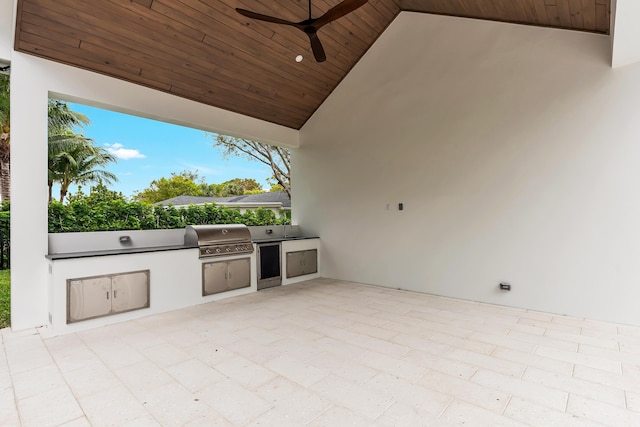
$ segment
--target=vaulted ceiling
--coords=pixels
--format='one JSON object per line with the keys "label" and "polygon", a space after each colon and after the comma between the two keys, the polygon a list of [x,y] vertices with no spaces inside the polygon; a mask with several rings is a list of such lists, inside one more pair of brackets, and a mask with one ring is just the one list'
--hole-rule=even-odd
{"label": "vaulted ceiling", "polygon": [[[371,0],[355,11],[321,28],[317,33],[328,55],[325,62],[315,63],[306,34],[293,27],[254,20],[236,13],[236,7],[297,22],[308,18],[308,0],[19,0],[15,42],[16,50],[146,86],[199,102],[296,129],[301,127],[364,54],[401,10],[502,21],[608,34],[610,30],[610,0]],[[318,17],[336,5],[340,0],[312,0],[313,17]],[[305,58],[299,63],[294,60],[299,53]]]}

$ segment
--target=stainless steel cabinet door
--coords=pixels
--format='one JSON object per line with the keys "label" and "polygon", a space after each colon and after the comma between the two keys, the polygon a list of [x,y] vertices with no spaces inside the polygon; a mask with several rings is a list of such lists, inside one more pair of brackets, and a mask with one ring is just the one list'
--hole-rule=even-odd
{"label": "stainless steel cabinet door", "polygon": [[67,281],[68,305],[67,322],[69,323],[91,318],[103,316],[110,313],[112,303],[111,298],[111,278],[107,276],[101,277],[78,279],[71,279]]}
{"label": "stainless steel cabinet door", "polygon": [[143,271],[116,275],[112,279],[112,312],[120,312],[149,307],[149,271]]}
{"label": "stainless steel cabinet door", "polygon": [[203,263],[202,267],[203,273],[203,296],[223,292],[227,290],[227,262],[212,262],[208,263]]}
{"label": "stainless steel cabinet door", "polygon": [[317,273],[317,249],[309,250],[304,251],[303,268],[303,274],[312,274]]}
{"label": "stainless steel cabinet door", "polygon": [[297,251],[293,252],[286,252],[286,259],[287,265],[286,269],[287,277],[288,278],[296,277],[304,274],[303,269],[304,251]]}
{"label": "stainless steel cabinet door", "polygon": [[310,250],[306,250],[290,252],[286,252],[287,266],[287,278],[289,278],[316,273],[317,271],[317,249]]}
{"label": "stainless steel cabinet door", "polygon": [[243,258],[235,260],[228,261],[228,290],[238,289],[251,286],[250,273],[250,258]]}

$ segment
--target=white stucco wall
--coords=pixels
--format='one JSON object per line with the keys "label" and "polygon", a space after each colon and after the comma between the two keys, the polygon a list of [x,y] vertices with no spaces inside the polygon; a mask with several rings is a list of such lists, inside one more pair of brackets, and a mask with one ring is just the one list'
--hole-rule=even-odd
{"label": "white stucco wall", "polygon": [[612,67],[618,67],[636,63],[640,60],[640,28],[637,24],[638,17],[640,16],[640,3],[636,0],[611,0],[611,9],[612,23],[610,32],[612,35],[611,39],[612,43]]}
{"label": "white stucco wall", "polygon": [[14,5],[14,0],[0,0],[0,60],[7,61],[11,59],[12,45]]}
{"label": "white stucco wall", "polygon": [[47,255],[47,188],[46,184],[47,110],[47,101],[50,94],[59,97],[201,129],[226,133],[294,147],[298,145],[298,131],[186,100],[114,79],[22,54],[13,51],[11,80],[12,156],[11,222],[12,244],[12,328],[17,330],[47,324],[48,311],[47,278],[48,270]]}
{"label": "white stucco wall", "polygon": [[[294,220],[323,241],[322,276],[475,300],[640,325],[640,175],[640,65],[610,69],[610,42],[608,36],[403,12],[381,37],[301,131],[301,147],[293,156]],[[510,281],[513,290],[507,294],[497,290],[499,281]],[[404,203],[405,211],[393,210],[397,203]]]}

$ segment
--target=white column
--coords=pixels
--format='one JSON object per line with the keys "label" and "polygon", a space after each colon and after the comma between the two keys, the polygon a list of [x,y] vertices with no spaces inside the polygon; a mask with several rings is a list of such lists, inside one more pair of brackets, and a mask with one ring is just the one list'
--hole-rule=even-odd
{"label": "white column", "polygon": [[639,62],[640,58],[640,26],[636,24],[640,16],[640,2],[637,0],[612,0],[611,7],[611,12],[612,16],[610,33],[612,38],[612,67],[615,68]]}
{"label": "white column", "polygon": [[11,320],[13,330],[19,330],[47,324],[48,302],[48,262],[44,256],[47,252],[47,149],[47,108],[48,94],[34,58],[15,52],[12,56],[11,89],[11,274]]}

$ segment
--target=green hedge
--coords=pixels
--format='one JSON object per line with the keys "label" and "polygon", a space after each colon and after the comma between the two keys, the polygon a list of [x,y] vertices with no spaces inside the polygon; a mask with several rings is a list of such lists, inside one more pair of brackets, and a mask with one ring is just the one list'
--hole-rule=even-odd
{"label": "green hedge", "polygon": [[[87,198],[80,198],[65,205],[53,200],[49,206],[48,217],[48,232],[53,233],[101,231],[168,229],[183,228],[187,225],[204,224],[244,224],[248,226],[290,224],[290,212],[282,211],[279,217],[270,209],[259,208],[255,210],[249,210],[242,214],[239,210],[213,204],[193,205],[177,208],[173,206],[164,207],[160,206],[154,206],[140,202],[130,202],[120,199],[96,202]],[[6,231],[8,237],[10,222],[10,207],[8,203],[3,203],[0,207],[0,231]]]}
{"label": "green hedge", "polygon": [[193,205],[177,208],[173,206],[164,207],[160,206],[154,206],[140,202],[129,202],[121,200],[115,200],[105,201],[93,204],[81,199],[65,204],[53,201],[49,206],[48,229],[50,233],[129,230],[172,229],[198,224],[244,224],[248,226],[273,225],[287,223],[291,221],[285,213],[278,218],[272,210],[260,208],[253,210],[249,210],[242,214],[239,210],[213,204]]}
{"label": "green hedge", "polygon": [[9,234],[10,226],[10,202],[6,201],[2,201],[0,205],[0,231],[6,232],[4,237],[7,238]]}
{"label": "green hedge", "polygon": [[9,270],[0,271],[0,329],[11,326],[10,325],[10,271]]}

